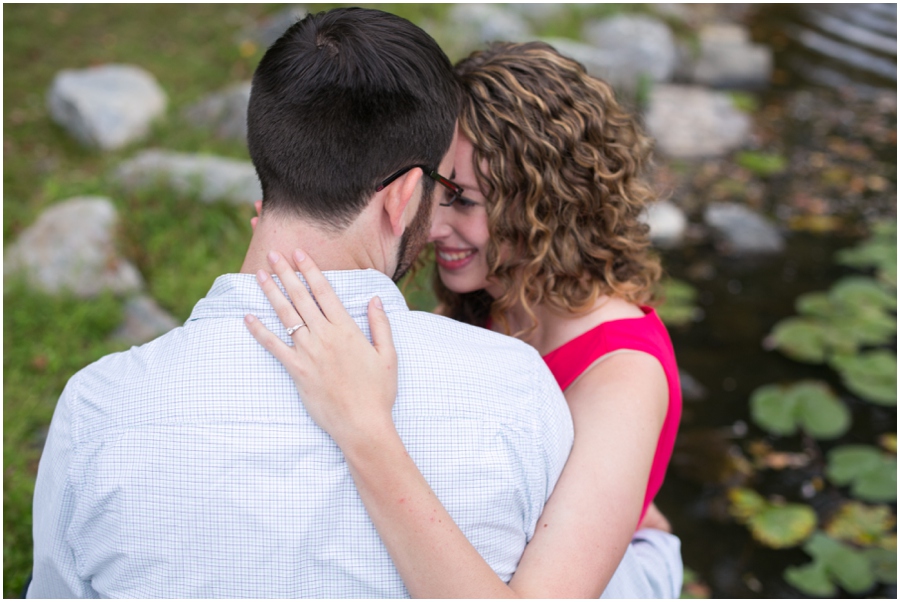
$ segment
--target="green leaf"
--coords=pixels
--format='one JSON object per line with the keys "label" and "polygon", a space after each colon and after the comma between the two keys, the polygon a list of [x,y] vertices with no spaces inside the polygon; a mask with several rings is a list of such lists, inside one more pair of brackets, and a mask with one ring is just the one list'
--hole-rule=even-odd
{"label": "green leaf", "polygon": [[801,504],[786,504],[782,506],[770,505],[760,513],[750,518],[748,522],[752,535],[760,542],[772,548],[783,548],[795,546],[807,539],[816,527],[817,517],[814,510],[809,506]]}
{"label": "green leaf", "polygon": [[816,381],[804,381],[788,386],[768,385],[755,390],[750,399],[751,415],[755,423],[769,432],[780,435],[793,435],[799,427],[814,437],[820,439],[830,439],[843,435],[849,429],[851,416],[849,410],[832,392],[826,384]]}
{"label": "green leaf", "polygon": [[866,546],[876,544],[882,540],[896,524],[896,520],[889,507],[883,505],[875,506],[868,506],[856,501],[851,501],[844,504],[825,528],[825,532],[833,538],[855,544]]}
{"label": "green leaf", "polygon": [[826,565],[823,562],[814,562],[798,567],[788,567],[783,574],[785,581],[802,592],[810,596],[817,597],[834,597],[836,593],[836,589],[829,576]]}
{"label": "green leaf", "polygon": [[827,345],[827,335],[824,327],[818,322],[803,318],[788,318],[777,323],[773,329],[771,335],[776,347],[793,360],[809,363],[820,363],[825,360]]}
{"label": "green leaf", "polygon": [[813,317],[826,318],[833,316],[836,310],[833,304],[831,297],[826,292],[815,292],[804,294],[798,297],[795,302],[795,308],[799,314]]}
{"label": "green leaf", "polygon": [[892,584],[897,584],[897,555],[896,550],[887,550],[875,548],[863,550],[863,554],[868,560],[877,580],[883,583]]}
{"label": "green leaf", "polygon": [[730,502],[729,511],[739,521],[744,522],[763,511],[767,507],[768,503],[763,497],[753,490],[745,488],[730,488],[727,494]]}
{"label": "green leaf", "polygon": [[660,283],[657,295],[664,301],[656,309],[659,316],[668,325],[681,325],[691,322],[696,314],[696,301],[697,293],[696,289],[686,282],[671,277]]}
{"label": "green leaf", "polygon": [[812,556],[816,562],[824,564],[830,577],[839,585],[849,592],[855,594],[861,594],[872,588],[875,584],[875,575],[869,560],[864,554],[829,537],[821,532],[817,532],[809,540],[804,547],[804,551]]}
{"label": "green leaf", "polygon": [[886,459],[874,470],[866,472],[858,477],[850,491],[855,495],[867,501],[878,502],[896,501],[897,487],[897,460],[893,459]]}
{"label": "green leaf", "polygon": [[751,151],[738,152],[735,158],[737,164],[760,176],[769,176],[784,172],[788,165],[788,161],[784,156],[776,154],[770,154]]}
{"label": "green leaf", "polygon": [[862,276],[852,276],[841,279],[833,285],[829,292],[829,296],[838,304],[851,307],[866,306],[881,309],[897,309],[896,292],[892,295],[877,282],[870,278]]}
{"label": "green leaf", "polygon": [[864,500],[874,502],[887,502],[896,500],[897,480],[896,482],[897,464],[896,457],[888,457],[874,447],[857,445],[846,445],[831,450],[828,455],[828,464],[826,468],[826,476],[835,484],[841,486],[850,485],[852,494]]}
{"label": "green leaf", "polygon": [[798,420],[803,429],[812,436],[818,439],[833,439],[846,433],[850,426],[851,416],[846,406],[837,398],[826,384],[812,381],[796,383],[791,392],[797,407]]}
{"label": "green leaf", "polygon": [[826,476],[835,484],[841,486],[850,484],[860,472],[871,470],[878,466],[882,459],[882,454],[877,448],[861,445],[845,445],[832,449],[828,455],[828,464],[826,470]]}
{"label": "green leaf", "polygon": [[774,434],[785,436],[793,435],[797,428],[795,417],[795,406],[793,402],[784,392],[784,388],[777,385],[766,385],[755,390],[752,394],[750,400],[751,417],[756,424],[765,430]]}
{"label": "green leaf", "polygon": [[845,385],[850,391],[869,401],[886,406],[896,406],[897,400],[897,368],[896,355],[889,351],[877,350],[855,356],[838,355],[832,358],[830,364],[840,373]]}

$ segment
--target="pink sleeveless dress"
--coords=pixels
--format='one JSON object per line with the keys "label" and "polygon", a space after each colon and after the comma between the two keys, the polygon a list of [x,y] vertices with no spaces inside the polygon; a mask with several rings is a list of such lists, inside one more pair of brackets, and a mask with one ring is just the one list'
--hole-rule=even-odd
{"label": "pink sleeveless dress", "polygon": [[651,307],[640,307],[645,315],[641,318],[622,319],[603,323],[575,338],[547,354],[543,358],[554,375],[563,391],[599,358],[611,352],[622,349],[642,351],[657,358],[664,370],[669,389],[669,405],[661,430],[651,470],[641,515],[641,520],[662,485],[672,453],[682,411],[682,400],[679,376],[672,344],[665,326]]}

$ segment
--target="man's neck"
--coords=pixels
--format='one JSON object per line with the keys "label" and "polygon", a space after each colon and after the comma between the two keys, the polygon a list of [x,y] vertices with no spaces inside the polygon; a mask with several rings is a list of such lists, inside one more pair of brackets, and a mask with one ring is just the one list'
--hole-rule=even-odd
{"label": "man's neck", "polygon": [[272,251],[280,253],[296,271],[293,254],[296,249],[300,249],[315,261],[316,265],[323,271],[336,270],[379,269],[377,262],[373,261],[364,246],[355,243],[360,239],[347,230],[337,233],[331,233],[311,226],[307,223],[293,218],[276,218],[275,217],[260,218],[251,240],[240,273],[253,274],[260,270],[272,272],[266,256]]}

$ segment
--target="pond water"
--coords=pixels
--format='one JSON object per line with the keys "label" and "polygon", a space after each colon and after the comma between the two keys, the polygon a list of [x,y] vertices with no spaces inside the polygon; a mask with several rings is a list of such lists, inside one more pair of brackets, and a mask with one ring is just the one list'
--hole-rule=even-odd
{"label": "pond water", "polygon": [[[775,351],[763,350],[762,341],[777,321],[794,314],[794,301],[801,293],[828,289],[838,278],[852,271],[833,264],[834,251],[857,242],[851,237],[802,234],[792,236],[783,255],[749,259],[727,258],[707,248],[668,254],[664,260],[669,274],[688,281],[699,263],[712,278],[696,285],[703,319],[687,327],[670,329],[680,367],[706,390],[701,399],[685,399],[682,425],[669,474],[657,499],[683,543],[683,560],[710,586],[713,597],[797,597],[798,592],[784,583],[780,575],[786,566],[806,563],[809,559],[797,549],[782,551],[770,550],[753,541],[745,527],[738,525],[728,516],[724,494],[726,487],[760,483],[742,472],[743,443],[752,439],[772,440],[749,419],[748,399],[755,389],[765,384],[813,378],[828,382],[840,392],[838,375],[828,367],[800,364]],[[854,426],[844,443],[857,435],[860,443],[870,443],[877,434],[895,431],[896,413],[845,397],[853,413]],[[764,484],[766,493],[778,493],[790,500],[799,500],[809,472],[788,470],[777,474]],[[778,439],[778,450],[799,451],[810,442],[798,438]],[[840,501],[814,498],[806,501],[815,507]]]}
{"label": "pond water", "polygon": [[[754,541],[747,530],[729,517],[725,492],[730,486],[750,486],[769,496],[773,494],[812,505],[822,517],[844,500],[832,490],[813,491],[809,482],[824,469],[821,465],[755,474],[748,460],[747,444],[754,440],[771,442],[779,451],[826,450],[835,444],[821,444],[807,437],[773,438],[755,426],[750,418],[748,401],[754,389],[767,384],[812,378],[828,382],[853,412],[853,428],[838,442],[873,444],[879,434],[896,432],[897,409],[874,406],[847,395],[837,374],[826,366],[802,364],[763,347],[763,340],[779,320],[796,314],[793,301],[802,293],[828,290],[836,280],[855,271],[835,264],[835,251],[858,243],[861,221],[876,216],[896,219],[896,112],[893,108],[892,135],[886,137],[887,144],[873,144],[854,131],[865,116],[852,114],[842,135],[856,137],[872,151],[871,160],[888,167],[889,190],[845,204],[841,192],[832,190],[832,208],[840,211],[844,226],[821,234],[795,232],[788,237],[786,250],[778,255],[741,259],[720,254],[708,243],[665,253],[664,264],[669,275],[690,282],[699,292],[700,319],[686,327],[670,329],[680,367],[698,382],[693,395],[686,395],[682,425],[669,473],[657,500],[682,540],[684,561],[708,586],[711,597],[802,597],[780,577],[786,566],[805,564],[810,560],[799,548],[772,550]],[[752,26],[755,40],[775,46],[779,85],[764,96],[757,115],[765,114],[768,107],[787,105],[798,90],[810,90],[817,105],[828,105],[835,111],[856,111],[857,107],[844,104],[848,95],[813,87],[803,73],[812,63],[863,85],[849,95],[863,98],[896,87],[896,78],[883,78],[801,48],[796,39],[796,27],[807,25],[811,17],[799,8],[779,6],[760,11]],[[786,215],[787,198],[806,185],[815,194],[822,184],[808,173],[790,171],[768,186],[762,208],[772,215]],[[801,146],[805,152],[829,154],[830,149],[817,147],[814,121],[803,123],[786,121],[777,142],[788,157]],[[896,586],[881,586],[867,595],[896,598]]]}

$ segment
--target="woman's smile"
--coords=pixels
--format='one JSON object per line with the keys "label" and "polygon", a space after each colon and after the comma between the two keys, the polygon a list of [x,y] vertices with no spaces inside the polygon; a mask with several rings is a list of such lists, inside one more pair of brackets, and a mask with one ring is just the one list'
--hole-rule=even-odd
{"label": "woman's smile", "polygon": [[435,249],[436,253],[436,260],[439,266],[446,270],[458,270],[470,264],[478,251],[473,248],[454,248],[438,246],[436,245]]}

